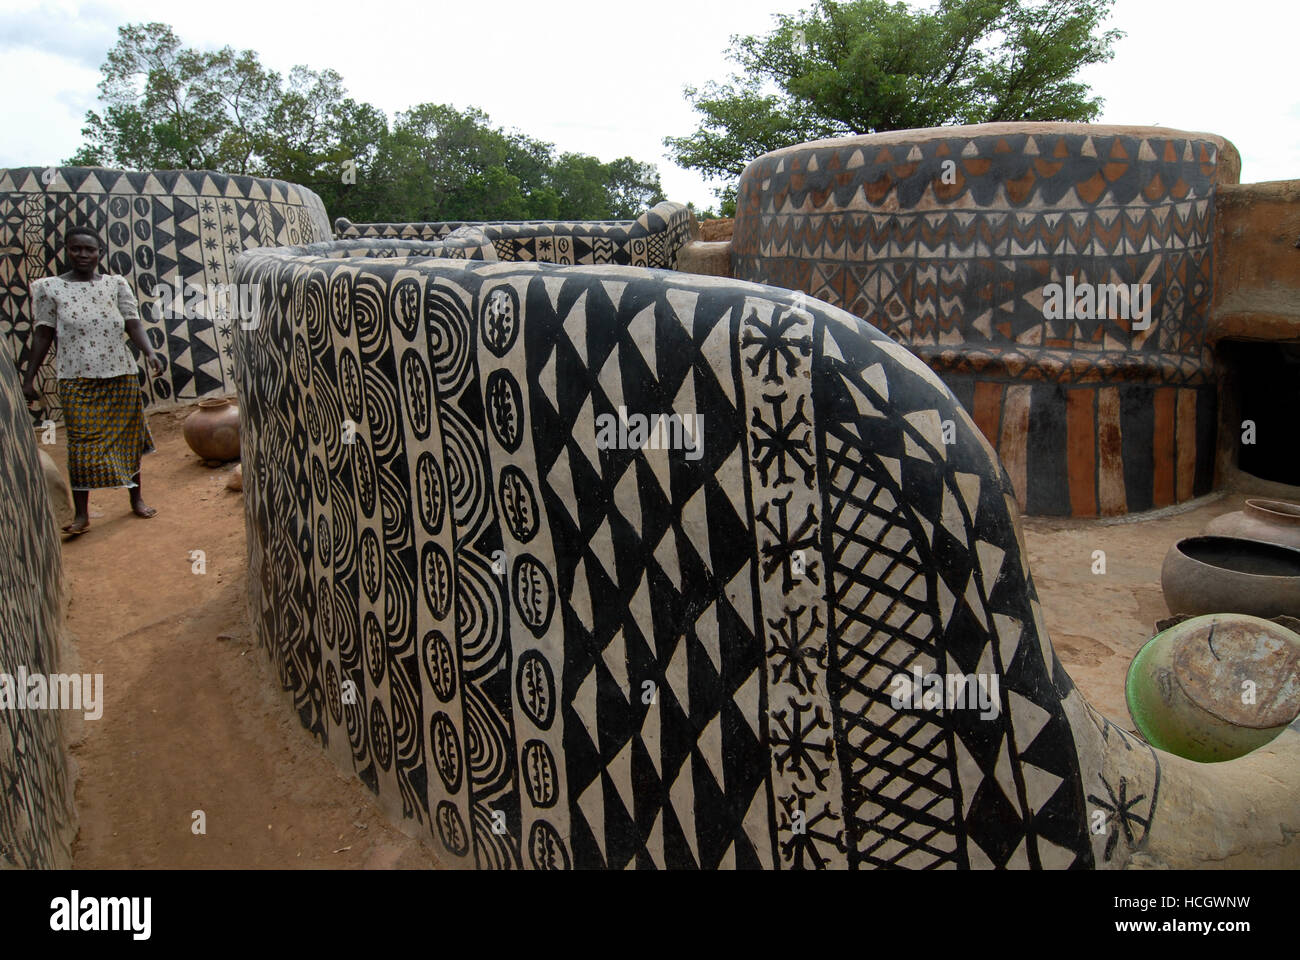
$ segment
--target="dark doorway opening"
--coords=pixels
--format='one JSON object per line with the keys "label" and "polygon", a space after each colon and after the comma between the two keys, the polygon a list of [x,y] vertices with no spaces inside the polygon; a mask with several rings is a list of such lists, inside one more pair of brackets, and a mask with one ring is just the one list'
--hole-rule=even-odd
{"label": "dark doorway opening", "polygon": [[[1236,453],[1235,464],[1240,470],[1262,479],[1300,486],[1300,343],[1285,343],[1225,340],[1218,345],[1223,372],[1224,428],[1226,445]],[[1253,439],[1249,433],[1248,424],[1254,424]]]}

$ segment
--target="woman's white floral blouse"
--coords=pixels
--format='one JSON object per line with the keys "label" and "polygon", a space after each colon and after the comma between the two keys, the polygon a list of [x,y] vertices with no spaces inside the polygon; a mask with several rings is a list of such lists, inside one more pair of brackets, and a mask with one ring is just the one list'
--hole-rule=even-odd
{"label": "woman's white floral blouse", "polygon": [[56,374],[59,379],[114,377],[137,372],[137,365],[125,340],[125,320],[139,317],[138,304],[126,279],[121,275],[100,275],[90,281],[81,282],[57,277],[42,278],[31,283],[34,325],[55,327],[57,341],[57,359]]}

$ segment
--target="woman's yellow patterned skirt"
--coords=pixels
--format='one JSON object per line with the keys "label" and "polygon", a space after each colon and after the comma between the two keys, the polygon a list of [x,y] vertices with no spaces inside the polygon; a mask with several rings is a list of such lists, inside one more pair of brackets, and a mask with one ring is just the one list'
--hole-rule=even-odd
{"label": "woman's yellow patterned skirt", "polygon": [[144,414],[139,383],[135,373],[117,377],[59,379],[59,394],[67,435],[67,450],[70,484],[73,490],[135,487],[134,476],[139,472],[141,455],[154,451],[152,438]]}

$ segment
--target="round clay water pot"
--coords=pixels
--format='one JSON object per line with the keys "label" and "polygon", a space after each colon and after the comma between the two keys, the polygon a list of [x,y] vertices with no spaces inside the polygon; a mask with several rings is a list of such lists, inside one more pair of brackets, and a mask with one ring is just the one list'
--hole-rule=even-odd
{"label": "round clay water pot", "polygon": [[1181,540],[1170,549],[1163,564],[1161,578],[1165,600],[1171,614],[1241,613],[1259,617],[1300,616],[1300,550],[1262,541],[1216,536],[1201,536]]}
{"label": "round clay water pot", "polygon": [[239,408],[230,398],[200,399],[197,409],[183,423],[183,434],[188,445],[201,459],[213,461],[228,461],[240,457],[239,420]]}
{"label": "round clay water pot", "polygon": [[1300,635],[1267,620],[1235,614],[1216,614],[1186,620],[1157,635],[1142,647],[1130,665],[1125,684],[1126,701],[1135,726],[1152,746],[1201,763],[1235,759],[1270,742],[1300,714]]}
{"label": "round clay water pot", "polygon": [[1256,540],[1281,544],[1300,549],[1300,505],[1284,501],[1261,499],[1247,499],[1243,510],[1223,515],[1212,520],[1205,528],[1204,534]]}

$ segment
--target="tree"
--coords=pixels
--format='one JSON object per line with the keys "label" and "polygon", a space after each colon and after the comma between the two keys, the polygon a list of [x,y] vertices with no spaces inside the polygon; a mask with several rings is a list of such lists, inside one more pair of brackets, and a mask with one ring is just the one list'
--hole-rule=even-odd
{"label": "tree", "polygon": [[[307,107],[316,121],[319,140],[295,141],[291,132],[283,140],[274,138],[268,148],[265,175],[308,186],[319,194],[328,212],[362,222],[379,218],[387,197],[382,190],[366,189],[377,185],[375,168],[380,148],[390,133],[386,114],[369,104],[345,97],[327,107]],[[292,131],[293,123],[288,119],[300,110],[289,99],[283,107],[283,121],[278,113],[272,128],[282,129],[281,122]]]}
{"label": "tree", "polygon": [[210,53],[184,47],[169,26],[159,23],[121,26],[118,39],[101,68],[100,99],[105,106],[103,113],[88,111],[82,134],[89,140],[68,162],[85,165],[113,164],[136,169],[165,168],[214,169],[241,174],[255,172],[266,133],[266,121],[280,89],[280,76],[263,68],[252,51],[237,53],[228,47]]}
{"label": "tree", "polygon": [[561,219],[589,220],[594,219],[631,219],[665,199],[656,168],[625,157],[606,163],[587,155],[564,153],[555,163],[551,173],[551,183],[560,200],[557,216]]}
{"label": "tree", "polygon": [[553,206],[555,198],[543,191],[550,162],[550,147],[519,134],[493,128],[487,115],[473,106],[462,112],[449,105],[425,103],[398,114],[390,135],[381,142],[373,169],[374,187],[386,193],[385,220],[424,220],[528,219],[541,207]]}
{"label": "tree", "polygon": [[[756,156],[782,147],[821,138],[935,126],[1006,121],[1092,121],[1104,103],[1075,78],[1081,68],[1113,59],[1113,44],[1125,34],[1117,30],[1100,30],[1115,0],[943,0],[923,11],[883,0],[819,0],[813,8],[794,15],[777,15],[775,29],[763,36],[733,37],[730,58],[742,69],[726,83],[686,88],[685,93],[703,119],[694,134],[664,139],[676,162],[713,178],[734,180]],[[728,207],[726,187],[719,194]]]}
{"label": "tree", "polygon": [[493,127],[487,114],[473,107],[460,111],[450,105],[422,104],[397,115],[391,134],[381,143],[373,169],[374,187],[385,195],[379,219],[403,221],[554,219],[628,219],[664,198],[656,168],[625,157],[606,163],[587,155],[566,152],[555,158],[553,145],[522,134]]}
{"label": "tree", "polygon": [[67,163],[145,169],[196,169],[279,178],[313,188],[331,212],[356,220],[610,219],[631,217],[664,198],[655,167],[624,157],[608,163],[573,152],[556,157],[554,145],[495,127],[481,110],[425,102],[397,115],[391,127],[384,112],[348,97],[339,73],[296,66],[285,77],[262,66],[254,50],[203,51],[184,47],[169,25],[150,23],[123,26],[101,69],[100,111],[88,111],[83,132],[87,142]]}
{"label": "tree", "polygon": [[629,157],[622,157],[604,165],[603,177],[607,185],[609,201],[603,218],[622,219],[636,218],[644,211],[667,199],[663,191],[655,165],[638,162]]}

